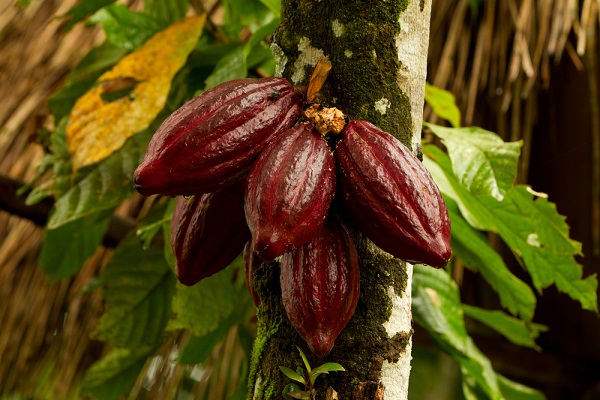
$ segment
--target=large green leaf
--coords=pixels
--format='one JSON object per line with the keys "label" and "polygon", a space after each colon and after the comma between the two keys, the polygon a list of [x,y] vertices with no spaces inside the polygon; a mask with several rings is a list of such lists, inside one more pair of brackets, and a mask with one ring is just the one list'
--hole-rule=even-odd
{"label": "large green leaf", "polygon": [[209,89],[227,81],[235,79],[244,78],[247,76],[247,69],[244,48],[244,44],[240,44],[219,60],[213,72],[206,80],[206,89]]}
{"label": "large green leaf", "polygon": [[132,176],[143,155],[151,133],[147,130],[145,135],[136,135],[127,142],[120,151],[114,153],[104,160],[87,168],[79,173],[82,177],[74,186],[57,200],[53,211],[47,223],[48,229],[54,229],[70,222],[98,212],[115,208],[121,201],[130,196],[133,192]]}
{"label": "large green leaf", "polygon": [[542,400],[546,399],[545,395],[539,391],[526,386],[508,379],[505,376],[497,375],[501,390],[503,394],[507,399],[514,400]]}
{"label": "large green leaf", "polygon": [[63,117],[68,116],[77,99],[88,91],[102,74],[116,64],[127,52],[125,49],[116,46],[108,42],[105,42],[89,51],[86,55],[70,73],[67,78],[64,86],[57,92],[50,97],[49,102],[50,111],[54,114],[56,120],[61,120]]}
{"label": "large green leaf", "polygon": [[500,333],[513,343],[522,346],[540,350],[535,341],[541,332],[549,330],[546,326],[528,322],[512,317],[500,311],[491,311],[463,304],[462,308],[465,314],[470,317],[495,330]]}
{"label": "large green leaf", "polygon": [[96,338],[117,347],[124,348],[134,348],[147,345],[155,345],[160,340],[171,314],[171,301],[174,293],[175,279],[163,256],[163,251],[161,247],[151,247],[145,250],[136,236],[132,234],[117,247],[112,259],[101,274],[101,281],[106,309],[94,334]]}
{"label": "large green leaf", "polygon": [[261,27],[272,21],[276,17],[272,11],[259,0],[223,0],[224,15],[225,21],[223,28],[224,31],[229,37],[240,40],[240,33],[244,28],[248,28],[251,32],[255,32]]}
{"label": "large green leaf", "polygon": [[[169,329],[189,329],[195,336],[202,336],[216,329],[222,321],[230,315],[237,306],[236,301],[238,290],[234,284],[231,266],[224,270],[203,280],[191,287],[178,284],[176,294],[173,301],[173,310],[176,316],[169,322]],[[234,262],[239,266],[241,262],[238,260]]]}
{"label": "large green leaf", "polygon": [[504,142],[497,134],[477,127],[459,128],[449,128],[431,124],[425,124],[434,134],[441,138],[448,151],[452,163],[452,167],[461,184],[473,194],[488,194],[501,201],[505,194],[513,185],[516,177],[519,154],[522,142]]}
{"label": "large green leaf", "polygon": [[281,7],[281,1],[279,0],[260,0],[260,2],[264,4],[276,17],[280,17]]}
{"label": "large green leaf", "polygon": [[87,0],[78,2],[78,4],[72,7],[64,16],[70,19],[65,26],[65,30],[69,30],[77,23],[81,21],[98,10],[106,6],[115,2],[117,0]]}
{"label": "large green leaf", "polygon": [[[261,48],[259,44],[265,37],[273,32],[279,23],[279,19],[275,19],[259,28],[251,37],[247,43],[238,45],[234,47],[225,55],[220,59],[211,75],[206,79],[206,89],[209,89],[219,84],[227,81],[246,77],[249,63],[257,64],[264,59],[264,53],[260,53]],[[257,60],[249,60],[256,54],[261,54]]]}
{"label": "large green leaf", "polygon": [[136,49],[164,27],[156,20],[147,14],[130,11],[126,6],[119,4],[109,6],[105,7],[96,12],[89,20],[90,23],[98,23],[102,24],[108,41],[117,46],[128,50],[132,50]]}
{"label": "large green leaf", "polygon": [[120,399],[122,394],[130,390],[135,382],[148,357],[153,353],[154,348],[141,346],[134,349],[114,349],[104,357],[92,365],[86,372],[81,390],[81,395],[90,397],[100,400],[116,400]]}
{"label": "large green leaf", "polygon": [[483,235],[468,224],[461,215],[455,202],[450,198],[445,198],[448,209],[452,227],[451,231],[452,237],[451,247],[454,255],[459,258],[467,268],[480,273],[498,294],[502,305],[513,314],[519,316],[528,322],[532,320],[536,304],[536,299],[531,287],[512,274],[499,254],[491,248]]}
{"label": "large green leaf", "polygon": [[534,286],[538,291],[554,283],[558,289],[581,303],[584,309],[597,311],[597,279],[595,274],[582,279],[582,267],[575,261],[575,256],[581,253],[581,244],[569,238],[569,230],[564,217],[557,213],[556,206],[540,194],[536,194],[527,186],[518,186],[511,189],[501,202],[489,195],[473,195],[455,178],[450,160],[446,154],[434,146],[425,146],[423,150],[425,157],[424,162],[442,192],[456,202],[462,214],[472,227],[498,233],[517,257],[521,260],[532,278]]}
{"label": "large green leaf", "polygon": [[229,331],[238,320],[238,316],[233,312],[230,316],[220,321],[216,329],[202,336],[192,336],[189,340],[184,348],[178,361],[183,364],[198,364],[205,361],[214,349],[215,346],[223,340]]}
{"label": "large green leaf", "polygon": [[164,26],[170,25],[170,24],[183,19],[188,11],[189,6],[187,0],[144,0],[144,12],[160,22]]}
{"label": "large green leaf", "polygon": [[77,219],[54,229],[46,230],[39,260],[40,266],[50,281],[55,281],[72,275],[79,271],[86,261],[95,251],[101,242],[109,222],[109,215],[105,212],[89,214],[86,218]]}
{"label": "large green leaf", "polygon": [[450,122],[453,127],[460,127],[460,122],[461,116],[460,111],[456,105],[454,95],[450,92],[426,83],[425,88],[425,100],[431,107],[437,116]]}
{"label": "large green leaf", "polygon": [[479,351],[468,334],[464,326],[462,307],[460,301],[458,289],[446,271],[435,269],[421,265],[415,265],[413,279],[413,297],[412,304],[414,321],[426,329],[436,342],[459,362],[463,375],[463,381],[472,380],[481,391],[490,399],[502,399],[495,372],[486,356]]}
{"label": "large green leaf", "polygon": [[[62,172],[69,181],[71,186],[69,190],[61,192],[55,204],[55,208],[47,224],[49,228],[55,228],[59,226],[102,210],[110,210],[114,208],[133,193],[132,175],[135,169],[141,160],[152,134],[166,117],[183,103],[189,96],[187,88],[189,73],[188,69],[183,69],[175,77],[172,82],[170,92],[164,108],[153,122],[147,129],[128,139],[124,146],[119,150],[100,162],[77,171],[76,177],[72,179],[72,173],[70,169]],[[52,186],[45,189],[51,192]],[[62,132],[64,146],[64,128]],[[54,179],[60,178],[55,174]]]}

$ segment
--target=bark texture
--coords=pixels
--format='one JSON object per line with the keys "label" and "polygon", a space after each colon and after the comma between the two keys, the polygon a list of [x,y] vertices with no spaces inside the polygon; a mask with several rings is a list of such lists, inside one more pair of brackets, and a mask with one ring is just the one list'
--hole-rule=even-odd
{"label": "bark texture", "polygon": [[[281,23],[274,37],[272,48],[280,73],[295,85],[306,85],[314,66],[321,56],[327,57],[333,66],[322,93],[322,103],[340,108],[349,118],[367,120],[398,137],[404,143],[418,153],[421,131],[431,0],[412,1],[404,0],[282,0]],[[329,361],[340,363],[348,371],[319,377],[316,387],[318,399],[324,399],[328,386],[333,387],[340,399],[407,399],[410,364],[411,338],[410,289],[412,267],[381,251],[358,232],[354,231],[361,274],[361,292],[355,315],[338,338],[332,352],[321,360],[315,357],[289,323],[282,304],[279,283],[279,266],[277,262],[264,264],[254,273],[254,283],[261,300],[258,310],[258,332],[251,363],[249,399],[280,399],[283,387],[291,381],[281,373],[278,366],[295,368],[303,365],[295,345],[304,351],[313,367]]]}

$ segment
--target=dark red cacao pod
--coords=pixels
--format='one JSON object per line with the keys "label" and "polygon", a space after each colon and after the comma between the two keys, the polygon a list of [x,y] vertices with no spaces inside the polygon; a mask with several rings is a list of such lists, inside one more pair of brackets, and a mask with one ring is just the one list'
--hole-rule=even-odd
{"label": "dark red cacao pod", "polygon": [[331,352],[335,340],[353,315],[359,296],[359,286],[360,278],[357,253],[349,231],[337,218],[329,218],[321,226],[310,242],[292,252],[283,254],[281,265],[281,273],[280,277],[283,303],[290,321],[294,328],[307,343],[314,354],[321,357]]}
{"label": "dark red cacao pod", "polygon": [[242,252],[244,245],[250,238],[250,233],[246,224],[243,209],[243,197],[245,182],[241,181],[216,192],[196,196],[188,200],[183,197],[179,197],[173,216],[171,230],[171,243],[177,263],[176,274],[179,281],[184,285],[191,286],[203,279],[220,271],[226,267]]}
{"label": "dark red cacao pod", "polygon": [[290,84],[284,78],[268,78],[256,79],[246,78],[232,81],[216,86],[186,103],[165,120],[154,135],[148,146],[144,159],[134,173],[134,182],[137,190],[143,195],[162,194],[171,196],[188,195],[211,192],[242,178],[246,175],[253,161],[267,143],[295,124],[301,112],[301,101]]}
{"label": "dark red cacao pod", "polygon": [[252,299],[256,307],[258,307],[260,303],[260,299],[254,288],[253,281],[253,274],[257,267],[261,265],[261,260],[254,254],[252,244],[249,240],[244,247],[243,256],[245,268],[245,277],[247,288]]}
{"label": "dark red cacao pod", "polygon": [[253,166],[247,180],[245,203],[246,220],[251,231],[254,252],[265,261],[269,261],[284,253],[288,252],[309,241],[325,219],[335,193],[336,181],[335,162],[332,152],[324,138],[313,129],[312,124],[301,124],[290,129],[280,136],[277,141],[267,146]]}
{"label": "dark red cacao pod", "polygon": [[342,138],[336,149],[336,158],[341,175],[342,202],[356,224],[377,246],[396,257],[412,263],[421,263],[436,267],[444,267],[451,256],[450,241],[450,223],[446,206],[432,177],[420,161],[397,139],[367,121],[351,121],[342,131]]}

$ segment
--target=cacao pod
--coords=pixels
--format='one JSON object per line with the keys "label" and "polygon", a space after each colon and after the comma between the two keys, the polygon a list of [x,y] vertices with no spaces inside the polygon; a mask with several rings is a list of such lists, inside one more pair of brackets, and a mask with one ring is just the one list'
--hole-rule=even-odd
{"label": "cacao pod", "polygon": [[135,187],[142,195],[162,194],[173,196],[212,192],[245,176],[255,158],[269,141],[294,125],[301,112],[301,101],[290,84],[284,78],[270,78],[254,79],[249,78],[234,80],[214,87],[186,103],[165,120],[151,139],[143,161],[134,172]]}
{"label": "cacao pod", "polygon": [[253,283],[253,274],[257,267],[261,265],[261,261],[256,257],[253,251],[252,245],[250,241],[248,241],[244,248],[243,256],[245,268],[245,277],[247,288],[254,303],[258,307],[260,303],[260,299],[254,288]]}
{"label": "cacao pod", "polygon": [[444,267],[451,256],[450,241],[450,225],[447,209],[438,189],[430,174],[419,160],[399,140],[366,121],[351,121],[342,132],[342,138],[336,149],[336,158],[341,175],[340,184],[342,188],[342,202],[357,226],[379,247],[396,257],[412,263],[421,263],[436,267]]}
{"label": "cacao pod", "polygon": [[359,296],[359,286],[360,278],[357,253],[349,231],[337,218],[329,218],[320,227],[310,242],[289,253],[285,253],[282,258],[280,279],[283,303],[290,322],[303,339],[307,342],[312,352],[319,357],[326,355],[331,351],[335,340],[353,315]]}
{"label": "cacao pod", "polygon": [[226,267],[242,252],[244,245],[250,238],[250,233],[246,224],[243,209],[243,197],[245,182],[241,181],[216,192],[196,196],[188,200],[183,197],[178,198],[171,225],[171,243],[177,263],[176,274],[179,281],[184,285],[191,286],[203,279],[220,271]]}
{"label": "cacao pod", "polygon": [[277,141],[266,147],[254,164],[247,179],[245,202],[245,212],[248,225],[252,233],[252,241],[255,253],[265,261],[269,261],[284,253],[288,252],[309,241],[326,216],[333,198],[336,184],[335,161],[331,151],[325,139],[314,130],[311,124],[301,124],[290,129],[280,136]]}

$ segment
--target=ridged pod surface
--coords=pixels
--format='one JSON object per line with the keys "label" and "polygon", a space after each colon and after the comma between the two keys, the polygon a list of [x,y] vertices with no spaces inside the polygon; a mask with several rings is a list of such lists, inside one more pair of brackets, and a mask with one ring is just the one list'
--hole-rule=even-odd
{"label": "ridged pod surface", "polygon": [[260,299],[254,288],[253,283],[253,274],[257,267],[261,265],[262,262],[255,255],[250,241],[248,241],[244,247],[243,256],[244,263],[245,269],[245,279],[248,291],[256,307],[258,307],[260,303]]}
{"label": "ridged pod surface", "polygon": [[283,303],[290,321],[294,328],[307,343],[314,354],[320,357],[330,352],[337,337],[353,315],[359,296],[359,284],[360,278],[357,253],[349,231],[340,221],[334,218],[328,218],[310,242],[290,253],[286,253],[282,256],[280,277]]}
{"label": "ridged pod surface", "polygon": [[162,194],[172,196],[205,193],[220,189],[222,185],[231,183],[244,177],[256,157],[268,142],[295,124],[301,112],[301,101],[290,84],[284,78],[266,78],[256,79],[249,78],[235,80],[218,85],[186,103],[165,120],[151,139],[143,161],[134,172],[134,182],[137,190],[143,195]]}
{"label": "ridged pod surface", "polygon": [[325,219],[334,195],[336,183],[335,160],[325,139],[312,128],[312,124],[301,124],[290,129],[280,136],[277,141],[267,146],[253,166],[248,177],[245,198],[245,212],[248,225],[252,233],[253,251],[264,260],[269,261],[308,242]]}
{"label": "ridged pod surface", "polygon": [[188,200],[183,197],[178,198],[172,221],[171,232],[171,243],[177,263],[176,274],[179,281],[184,285],[191,286],[203,279],[220,271],[226,267],[242,252],[244,245],[250,238],[250,233],[246,224],[243,209],[243,197],[245,182],[241,181],[216,192],[196,196]]}
{"label": "ridged pod surface", "polygon": [[438,189],[430,174],[419,160],[399,141],[388,133],[365,121],[351,121],[342,132],[342,138],[336,149],[336,158],[341,175],[342,201],[357,226],[379,247],[396,257],[412,263],[421,263],[436,267],[444,267],[451,256],[450,241],[450,224],[446,207]]}

